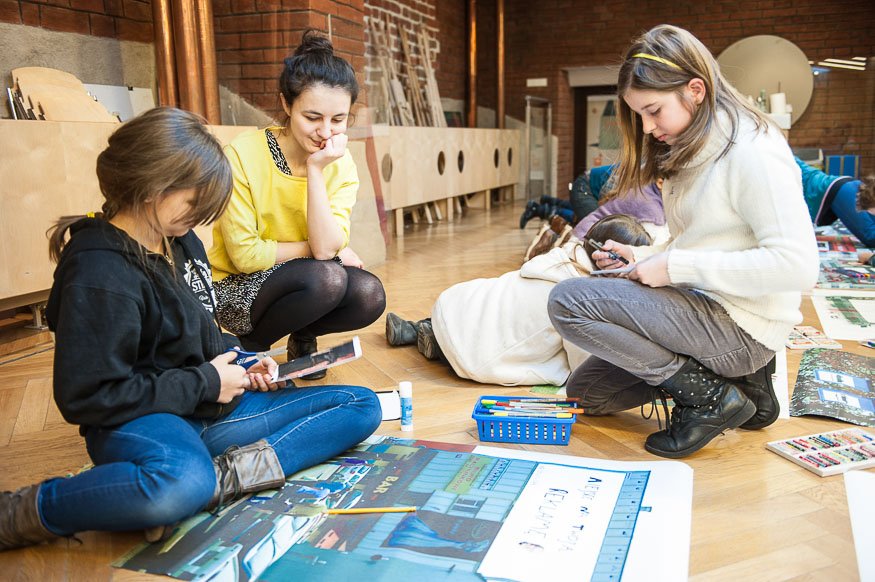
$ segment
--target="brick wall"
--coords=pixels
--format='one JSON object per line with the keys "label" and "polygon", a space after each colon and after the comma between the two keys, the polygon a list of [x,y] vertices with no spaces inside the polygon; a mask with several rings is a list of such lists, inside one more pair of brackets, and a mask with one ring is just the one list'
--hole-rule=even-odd
{"label": "brick wall", "polygon": [[[376,53],[375,42],[367,25],[372,22],[383,22],[386,26],[387,37],[395,64],[395,69],[403,85],[407,88],[407,70],[398,27],[403,27],[408,33],[409,43],[418,44],[414,35],[424,28],[429,35],[431,41],[429,48],[434,67],[440,94],[444,97],[443,87],[441,83],[442,67],[444,52],[438,39],[438,25],[436,4],[441,4],[436,0],[368,0],[365,4],[365,49],[366,53],[365,80],[367,89],[373,96],[369,103],[373,106],[375,120],[380,123],[388,123],[387,102],[380,84],[383,73],[375,57]],[[413,48],[414,54],[413,61],[416,65],[420,88],[425,89],[425,73],[421,66],[417,50]],[[447,0],[447,4],[453,4],[459,0]]]}
{"label": "brick wall", "polygon": [[434,0],[437,6],[436,13],[439,52],[435,73],[441,97],[453,99],[464,100],[466,96],[467,72],[467,0]]}
{"label": "brick wall", "polygon": [[113,38],[129,41],[153,42],[151,4],[149,0],[44,0],[39,2],[26,0],[0,0],[0,22],[45,28],[50,30]]}
{"label": "brick wall", "polygon": [[[290,54],[299,43],[304,29],[313,28],[330,34],[337,55],[347,59],[358,73],[358,80],[363,86],[364,78],[361,72],[365,69],[364,46],[364,0],[284,0],[280,1],[246,0],[214,0],[213,5],[219,82],[269,115],[278,116],[282,114],[277,81],[282,70],[283,59]],[[358,103],[367,103],[366,93],[361,91]]]}
{"label": "brick wall", "polygon": [[[643,0],[544,0],[537,2],[506,0],[506,98],[508,115],[524,119],[524,96],[528,94],[548,98],[553,102],[554,130],[559,139],[558,184],[566,182],[573,178],[573,111],[562,69],[568,67],[617,64],[631,39],[643,31],[663,21],[689,29],[717,55],[732,43],[752,35],[771,34],[783,37],[797,44],[811,60],[875,55],[875,4],[868,0],[738,0],[734,2],[719,2]],[[875,90],[874,69],[864,73],[834,70],[816,79],[812,103],[790,132],[790,145],[823,147],[828,153],[859,153],[862,157],[861,167],[867,172],[875,172]],[[525,80],[530,77],[546,77],[550,81],[547,89],[526,88]]]}

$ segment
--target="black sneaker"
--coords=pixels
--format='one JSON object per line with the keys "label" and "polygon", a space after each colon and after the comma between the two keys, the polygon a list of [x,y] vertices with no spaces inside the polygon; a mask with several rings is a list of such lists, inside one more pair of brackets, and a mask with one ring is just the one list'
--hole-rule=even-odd
{"label": "black sneaker", "polygon": [[519,225],[520,229],[524,229],[526,225],[531,219],[539,216],[540,207],[538,203],[534,201],[529,201],[526,205],[520,219]]}

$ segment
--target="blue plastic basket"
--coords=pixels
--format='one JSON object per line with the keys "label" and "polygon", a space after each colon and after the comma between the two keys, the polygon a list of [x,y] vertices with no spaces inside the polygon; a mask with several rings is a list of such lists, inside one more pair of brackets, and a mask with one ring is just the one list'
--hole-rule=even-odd
{"label": "blue plastic basket", "polygon": [[[482,404],[483,400],[509,401],[511,397],[495,396],[481,396],[472,413],[472,417],[477,423],[480,441],[535,444],[568,445],[575,418],[565,419],[539,418],[535,417],[498,417],[488,414],[488,409]],[[519,400],[534,399],[535,397],[514,397],[512,399]]]}

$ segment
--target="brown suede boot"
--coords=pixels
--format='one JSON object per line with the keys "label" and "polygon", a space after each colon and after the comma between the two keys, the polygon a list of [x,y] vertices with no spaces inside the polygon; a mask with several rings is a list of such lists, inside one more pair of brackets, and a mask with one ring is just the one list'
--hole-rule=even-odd
{"label": "brown suede boot", "polygon": [[40,519],[37,504],[39,484],[35,484],[20,489],[14,492],[5,491],[0,494],[0,551],[32,545],[51,540],[59,537],[47,530]]}
{"label": "brown suede boot", "polygon": [[211,510],[238,499],[250,493],[283,487],[285,480],[285,475],[274,448],[263,439],[241,447],[236,446],[230,447],[222,454],[213,459],[217,480],[217,484],[213,497],[205,509]]}

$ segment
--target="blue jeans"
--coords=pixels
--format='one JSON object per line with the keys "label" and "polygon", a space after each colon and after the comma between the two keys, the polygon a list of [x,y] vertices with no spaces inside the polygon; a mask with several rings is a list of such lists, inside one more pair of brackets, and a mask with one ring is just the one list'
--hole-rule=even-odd
{"label": "blue jeans", "polygon": [[863,245],[870,248],[875,247],[875,217],[864,209],[861,211],[857,209],[857,201],[858,191],[861,183],[858,179],[842,185],[831,202],[830,208],[834,213],[849,230],[855,236],[860,240]]}
{"label": "blue jeans", "polygon": [[217,482],[211,459],[233,445],[247,445],[263,438],[274,447],[285,474],[290,475],[342,453],[371,435],[381,423],[381,408],[376,395],[365,387],[338,385],[262,392],[247,392],[236,409],[226,416],[215,420],[192,419],[161,413],[147,415],[114,428],[90,428],[86,435],[86,447],[96,467],[71,478],[50,479],[41,485],[38,504],[43,523],[53,534],[64,535],[91,530],[112,531],[134,530],[175,523],[202,510],[212,497]]}

